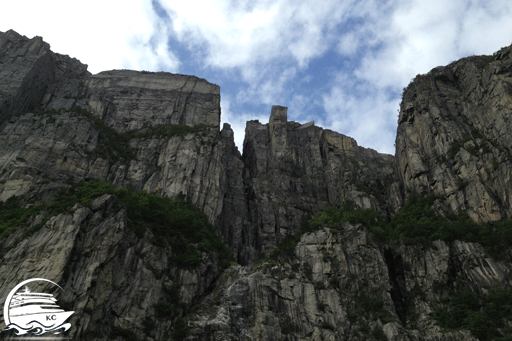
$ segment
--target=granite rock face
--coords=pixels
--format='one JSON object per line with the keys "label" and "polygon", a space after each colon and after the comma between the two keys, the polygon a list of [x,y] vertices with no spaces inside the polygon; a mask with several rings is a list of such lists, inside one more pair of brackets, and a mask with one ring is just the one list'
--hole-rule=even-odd
{"label": "granite rock face", "polygon": [[248,193],[249,215],[255,241],[257,255],[267,254],[287,234],[296,232],[302,220],[328,206],[340,206],[345,200],[353,200],[360,208],[372,208],[386,213],[390,208],[387,199],[397,183],[394,170],[394,157],[358,146],[355,140],[341,134],[315,126],[313,122],[302,124],[287,121],[287,108],[273,105],[269,123],[264,125],[255,120],[247,122],[243,159],[245,167],[244,178]]}
{"label": "granite rock face", "polygon": [[325,227],[303,234],[287,255],[265,259],[285,239],[299,232],[312,216],[328,206],[342,207],[349,200],[358,208],[371,209],[390,219],[401,209],[411,193],[437,193],[435,210],[445,215],[450,211],[466,213],[476,221],[496,221],[512,216],[510,201],[511,137],[511,48],[505,48],[491,56],[470,57],[416,78],[404,91],[398,124],[396,157],[361,147],[351,138],[317,126],[288,121],[286,107],[272,106],[269,123],[247,122],[243,155],[237,150],[229,123],[220,128],[220,87],[195,76],[116,70],[91,75],[79,60],[54,53],[40,37],[29,39],[11,31],[0,33],[0,203],[17,198],[25,209],[51,201],[60,189],[95,179],[165,197],[187,199],[202,210],[238,261],[222,273],[216,253],[201,252],[201,264],[195,268],[180,268],[170,260],[175,251],[168,245],[159,245],[148,228],[142,236],[129,226],[127,210],[115,195],[101,195],[87,205],[78,204],[66,212],[52,215],[45,209],[1,236],[0,297],[5,298],[10,289],[26,278],[45,278],[60,284],[65,291],[62,298],[74,312],[69,337],[79,340],[131,339],[146,340],[394,340],[477,340],[468,330],[448,331],[441,329],[432,314],[448,293],[465,288],[480,294],[511,285],[512,257],[509,252],[499,259],[491,257],[481,245],[457,240],[407,246],[401,241],[383,242],[370,232],[372,226],[347,222],[337,230]]}
{"label": "granite rock face", "polygon": [[198,312],[191,314],[189,321],[194,335],[191,340],[326,340],[355,340],[365,336],[374,340],[377,334],[389,340],[476,340],[467,330],[448,332],[440,329],[430,316],[444,294],[438,287],[446,287],[457,278],[464,278],[464,285],[479,290],[498,286],[503,287],[510,286],[512,263],[505,261],[496,261],[487,257],[479,245],[456,241],[452,245],[439,240],[426,250],[420,246],[401,246],[397,248],[389,248],[375,242],[364,226],[346,223],[340,231],[324,229],[303,236],[289,259],[255,265],[232,267],[223,274],[217,285],[217,290],[206,296]]}
{"label": "granite rock face", "polygon": [[512,216],[510,197],[512,187],[511,166],[512,157],[509,148],[512,141],[510,132],[512,127],[509,118],[512,107],[511,81],[512,69],[512,58],[511,47],[506,47],[491,56],[473,56],[454,62],[447,66],[435,68],[426,75],[418,75],[404,91],[403,98],[400,109],[396,142],[396,155],[400,177],[404,190],[433,192],[447,198],[450,208],[455,211],[468,213],[473,219],[483,221],[495,221]]}
{"label": "granite rock face", "polygon": [[139,72],[126,70],[115,70],[102,72],[82,79],[76,87],[74,83],[64,87],[58,87],[46,95],[43,104],[49,109],[70,108],[76,104],[89,109],[101,118],[103,122],[120,132],[124,132],[161,124],[175,124],[193,126],[199,124],[209,125],[218,127],[220,123],[220,87],[193,76],[177,75],[166,73]]}
{"label": "granite rock face", "polygon": [[[192,76],[118,70],[92,75],[86,71],[86,66],[74,59],[53,53],[40,37],[28,39],[10,31],[1,35],[2,52],[0,70],[4,83],[0,89],[5,114],[1,125],[1,159],[0,200],[6,200],[15,195],[31,194],[45,200],[66,183],[98,178],[123,186],[130,183],[137,189],[171,197],[186,196],[203,210],[213,222],[223,213],[224,201],[243,193],[243,185],[227,193],[230,182],[240,183],[241,177],[227,177],[228,173],[241,175],[243,167],[235,145],[231,128],[227,124],[220,132],[220,90],[218,86]],[[178,129],[184,126],[192,129]],[[233,235],[241,234],[233,230]]]}
{"label": "granite rock face", "polygon": [[[0,201],[20,196],[24,205],[37,205],[49,201],[58,190],[79,182],[94,179],[109,181],[120,187],[132,185],[135,189],[173,198],[186,198],[201,208],[234,250],[241,248],[240,239],[242,222],[232,208],[243,203],[244,188],[242,181],[243,165],[240,154],[234,143],[233,132],[227,123],[220,131],[220,91],[218,86],[192,76],[118,70],[92,75],[87,72],[87,66],[74,59],[53,53],[40,37],[29,39],[10,31],[0,34],[1,113],[0,130]],[[203,295],[220,273],[216,258],[211,254],[203,254],[204,263],[196,270],[183,270],[168,262],[172,249],[153,245],[151,233],[139,239],[126,224],[126,211],[109,205],[102,208],[77,207],[73,215],[62,214],[52,218],[37,232],[3,255],[2,265],[7,273],[1,279],[3,291],[8,290],[23,279],[34,277],[47,278],[61,285],[66,293],[65,302],[72,302],[76,312],[69,321],[75,326],[72,337],[79,339],[100,339],[108,336],[114,327],[129,329],[142,335],[144,315],[156,322],[149,335],[155,339],[168,339],[171,326],[175,321],[154,319],[154,305],[168,295],[168,288],[177,288],[176,299],[183,305],[190,305]],[[1,242],[5,248],[41,220],[42,216],[7,238],[2,235]]]}
{"label": "granite rock face", "polygon": [[56,82],[73,83],[72,79],[89,75],[86,65],[81,64],[78,60],[51,52],[49,44],[43,41],[41,37],[35,37],[30,40],[11,30],[0,35],[0,124],[13,115],[27,112],[40,107],[41,102],[49,90],[53,88],[52,84]]}
{"label": "granite rock face", "polygon": [[[142,335],[144,316],[154,317],[153,309],[154,305],[166,299],[165,288],[175,286],[180,287],[179,296],[184,304],[190,304],[193,298],[201,296],[219,275],[219,266],[216,258],[209,254],[203,254],[203,264],[195,270],[187,270],[179,269],[168,260],[172,250],[168,247],[157,247],[151,243],[151,233],[147,232],[143,238],[138,238],[132,230],[127,227],[127,209],[117,209],[115,204],[118,199],[108,194],[95,200],[89,209],[77,203],[73,213],[64,213],[50,218],[41,229],[22,241],[14,248],[3,254],[1,268],[3,272],[0,293],[5,298],[15,284],[30,278],[45,278],[61,284],[64,293],[58,301],[71,302],[75,312],[68,321],[73,325],[69,335],[72,339],[99,339],[108,336],[113,326],[135,330]],[[157,320],[151,334],[156,339],[165,339],[171,322]],[[2,246],[5,246],[31,226],[19,230]],[[32,227],[44,217],[38,216],[33,222]]]}

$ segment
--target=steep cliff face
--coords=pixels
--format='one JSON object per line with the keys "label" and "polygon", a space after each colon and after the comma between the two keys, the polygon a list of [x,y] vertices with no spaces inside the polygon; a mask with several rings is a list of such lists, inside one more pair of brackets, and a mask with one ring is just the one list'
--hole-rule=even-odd
{"label": "steep cliff face", "polygon": [[387,199],[397,184],[394,169],[394,159],[391,155],[381,154],[373,150],[361,147],[351,138],[338,133],[315,126],[313,122],[302,124],[287,121],[287,108],[273,105],[269,123],[264,125],[256,121],[248,121],[246,129],[246,136],[244,142],[244,179],[248,192],[249,214],[254,241],[256,255],[268,254],[286,234],[295,233],[303,220],[327,206],[340,206],[345,200],[353,200],[360,208],[370,208],[385,212],[389,209]]}
{"label": "steep cliff face", "polygon": [[185,269],[172,262],[173,249],[169,247],[155,245],[152,233],[148,230],[141,236],[128,226],[126,208],[119,208],[116,196],[104,195],[94,200],[89,207],[77,203],[69,212],[48,216],[44,212],[37,216],[32,223],[16,231],[3,246],[11,243],[36,224],[44,222],[43,226],[27,238],[22,238],[18,245],[3,254],[1,268],[3,272],[0,294],[5,298],[15,284],[30,278],[46,278],[60,284],[64,291],[60,298],[60,305],[66,302],[74,313],[69,321],[73,326],[69,333],[70,338],[83,339],[93,339],[102,338],[112,333],[112,327],[129,327],[142,335],[144,316],[153,322],[153,327],[147,333],[157,339],[165,339],[169,333],[171,319],[161,320],[155,319],[155,305],[169,300],[169,288],[176,288],[176,301],[185,306],[204,293],[220,273],[218,258],[215,254],[202,253],[202,265],[193,269]]}
{"label": "steep cliff face", "polygon": [[[218,86],[192,76],[126,71],[111,71],[92,76],[79,61],[52,52],[40,37],[29,39],[10,31],[0,34],[1,113],[0,130],[0,200],[4,201],[18,197],[21,205],[26,207],[48,203],[59,189],[74,188],[78,182],[94,179],[105,180],[119,187],[131,185],[134,189],[172,198],[186,198],[201,209],[235,250],[241,247],[238,238],[242,224],[234,219],[232,210],[243,197],[241,156],[235,145],[231,128],[226,123],[220,132],[220,92]],[[190,304],[203,294],[220,272],[215,256],[203,253],[204,262],[199,268],[185,269],[169,263],[168,259],[180,252],[154,242],[155,237],[150,233],[142,237],[126,226],[126,210],[111,206],[99,207],[76,207],[73,214],[61,213],[47,221],[48,211],[40,212],[40,216],[24,223],[11,235],[2,228],[3,266],[5,273],[1,280],[3,292],[22,280],[33,276],[47,278],[66,288],[66,298],[79,313],[72,317],[73,337],[89,339],[107,337],[114,327],[143,330],[143,316],[155,317],[154,305],[165,300],[169,293],[165,288],[176,288],[173,298],[175,306]],[[161,339],[168,337],[174,321],[170,318],[165,322],[158,322],[151,332],[152,338]],[[26,232],[39,229],[35,234]]]}
{"label": "steep cliff face", "polygon": [[[123,186],[130,183],[137,189],[172,197],[184,195],[201,208],[214,223],[223,212],[228,215],[223,203],[243,194],[243,187],[229,184],[240,182],[243,167],[229,124],[219,133],[220,115],[220,91],[218,86],[192,76],[126,71],[109,71],[92,76],[86,70],[86,66],[65,56],[54,54],[40,38],[28,39],[10,31],[2,36],[2,63],[0,69],[4,83],[2,93],[6,115],[0,126],[2,130],[0,148],[3,152],[0,158],[0,200],[6,200],[12,196],[30,193],[44,199],[69,182],[98,178]],[[18,96],[26,96],[29,100],[19,101]],[[21,108],[15,104],[21,101],[25,103]],[[15,79],[10,86],[6,79]],[[47,61],[40,67],[41,60]],[[232,231],[233,236],[240,232]],[[237,224],[232,230],[241,226]]]}
{"label": "steep cliff face", "polygon": [[52,53],[49,44],[45,43],[40,36],[30,40],[11,30],[0,35],[0,124],[15,114],[25,113],[39,107],[44,97],[56,82],[74,83],[74,79],[91,74],[87,70],[87,66],[82,64],[77,60],[70,57]]}
{"label": "steep cliff face", "polygon": [[[78,60],[54,53],[40,37],[29,39],[11,31],[0,34],[0,292],[2,299],[18,283],[28,278],[46,278],[62,285],[62,303],[75,312],[68,336],[74,339],[186,340],[488,340],[512,333],[512,310],[504,306],[504,316],[489,310],[512,298],[512,256],[506,240],[512,238],[512,223],[498,221],[511,216],[510,193],[510,79],[512,56],[508,47],[489,57],[470,57],[418,77],[404,90],[399,119],[396,157],[361,147],[351,138],[313,125],[287,121],[287,108],[272,106],[269,123],[247,122],[243,156],[236,148],[229,123],[220,129],[220,87],[193,76],[117,70],[91,75]],[[476,221],[493,222],[487,229],[451,212],[466,213]],[[427,193],[437,194],[426,201],[417,200]],[[232,258],[218,237],[234,252]],[[490,247],[493,240],[504,248]]]}
{"label": "steep cliff face", "polygon": [[510,114],[512,109],[511,76],[512,60],[511,47],[506,47],[491,56],[476,56],[463,59],[444,67],[435,68],[426,75],[418,75],[404,91],[400,110],[396,144],[396,155],[400,176],[405,190],[433,192],[447,198],[450,208],[455,211],[466,212],[474,219],[485,221],[493,221],[512,216],[510,197],[512,182],[510,145],[512,141]]}
{"label": "steep cliff face", "polygon": [[430,247],[410,246],[389,247],[376,242],[366,228],[359,224],[346,223],[340,231],[324,229],[303,236],[289,258],[250,267],[232,267],[224,273],[215,290],[205,298],[199,311],[190,317],[190,325],[195,335],[194,340],[356,340],[365,338],[375,340],[478,340],[467,331],[447,331],[440,328],[430,315],[437,309],[447,290],[457,279],[464,279],[464,285],[479,290],[498,286],[505,287],[511,284],[512,263],[504,261],[496,261],[487,257],[479,245],[461,242],[449,243],[437,241]]}

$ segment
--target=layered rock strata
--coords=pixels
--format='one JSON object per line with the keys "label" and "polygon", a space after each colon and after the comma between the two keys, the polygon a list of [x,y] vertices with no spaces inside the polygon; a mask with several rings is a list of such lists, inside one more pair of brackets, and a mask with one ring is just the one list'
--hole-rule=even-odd
{"label": "layered rock strata", "polygon": [[[213,254],[203,254],[203,263],[195,270],[180,269],[170,262],[171,248],[154,246],[151,241],[152,236],[149,231],[140,239],[127,225],[127,211],[116,207],[117,197],[105,195],[94,200],[89,208],[76,203],[72,213],[64,213],[50,218],[41,229],[22,241],[14,248],[3,254],[0,268],[2,272],[0,296],[5,298],[16,284],[30,278],[45,278],[60,284],[63,290],[58,303],[64,306],[65,301],[75,313],[67,320],[72,326],[68,334],[71,339],[90,340],[99,340],[109,335],[113,327],[139,329],[136,333],[142,335],[144,316],[156,322],[150,334],[157,340],[166,339],[172,321],[154,319],[154,305],[167,299],[165,289],[174,286],[178,287],[180,299],[184,304],[190,304],[194,298],[201,296],[218,276],[220,271],[217,259]],[[44,218],[42,213],[30,225],[18,230],[3,246],[8,244]],[[4,332],[0,337],[6,337]]]}
{"label": "layered rock strata", "polygon": [[185,196],[202,209],[214,224],[217,220],[226,221],[221,228],[227,240],[232,239],[231,246],[241,245],[238,237],[242,223],[231,221],[231,207],[224,208],[239,200],[244,190],[240,180],[243,167],[229,124],[220,131],[220,90],[218,86],[192,76],[118,70],[92,75],[86,71],[87,66],[74,59],[51,52],[48,45],[39,37],[28,39],[12,31],[1,35],[0,75],[3,82],[0,86],[2,120],[0,142],[0,200],[29,193],[36,200],[47,200],[59,188],[73,182],[91,179],[103,179],[120,186],[131,184],[137,189],[170,197]]}

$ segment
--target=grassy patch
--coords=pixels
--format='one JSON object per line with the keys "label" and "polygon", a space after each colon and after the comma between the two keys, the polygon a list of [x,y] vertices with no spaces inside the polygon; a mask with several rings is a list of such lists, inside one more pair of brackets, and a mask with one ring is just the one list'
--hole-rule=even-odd
{"label": "grassy patch", "polygon": [[[445,217],[439,214],[431,208],[435,201],[441,198],[432,194],[423,196],[413,194],[402,208],[380,233],[380,237],[385,240],[398,239],[407,244],[424,244],[428,245],[433,241],[440,239],[449,242],[456,240],[478,243],[485,248],[487,253],[495,257],[499,257],[512,248],[512,220],[508,219],[500,222],[481,224],[475,222],[466,214],[449,214]],[[374,233],[375,228],[368,226]]]}
{"label": "grassy patch", "polygon": [[384,309],[384,301],[381,294],[376,290],[371,290],[370,293],[361,293],[354,297],[354,303],[348,307],[348,316],[349,320],[353,323],[362,316],[366,316],[370,315],[374,320],[379,319],[384,323],[386,323],[394,321],[393,317]]}
{"label": "grassy patch", "polygon": [[[73,106],[69,111],[82,117],[93,124],[94,129],[99,132],[99,139],[96,148],[88,154],[95,157],[100,157],[112,163],[116,163],[121,160],[128,161],[136,159],[136,152],[129,144],[131,139],[138,138],[143,139],[157,137],[185,136],[186,134],[193,133],[204,132],[214,127],[214,126],[202,124],[191,126],[171,124],[162,124],[146,128],[144,132],[135,131],[131,131],[124,133],[120,133],[107,125],[96,115],[84,108],[79,106]],[[37,111],[35,113],[41,115],[54,115],[61,114],[63,110],[49,109],[51,110]],[[46,120],[46,123],[55,123],[55,117],[51,117]],[[59,122],[60,126],[63,123]]]}
{"label": "grassy patch", "polygon": [[200,124],[192,126],[171,124],[162,124],[153,126],[146,129],[145,133],[137,132],[132,132],[126,133],[132,138],[144,138],[163,137],[180,136],[182,137],[190,133],[195,133],[204,132],[214,127],[210,125]]}
{"label": "grassy patch", "polygon": [[313,229],[323,226],[338,229],[346,220],[352,223],[359,222],[366,226],[378,240],[383,242],[400,241],[407,245],[422,244],[426,246],[439,239],[448,242],[456,240],[478,243],[482,245],[491,256],[500,257],[512,248],[512,220],[483,224],[476,223],[466,214],[458,214],[450,213],[444,216],[436,212],[432,207],[435,201],[442,198],[433,194],[421,195],[413,193],[402,208],[391,221],[387,221],[383,216],[373,210],[354,208],[353,204],[346,204],[340,209],[329,207],[314,216],[311,222]]}
{"label": "grassy patch", "polygon": [[6,237],[15,231],[16,227],[20,226],[27,223],[28,219],[33,216],[39,213],[43,210],[42,206],[34,206],[25,208],[21,206],[20,199],[16,197],[11,197],[5,202],[0,202],[0,237]]}
{"label": "grassy patch", "polygon": [[95,156],[100,157],[112,163],[117,163],[120,159],[129,160],[136,159],[136,154],[134,149],[129,146],[129,142],[131,137],[130,134],[123,134],[119,133],[114,129],[105,124],[98,116],[79,106],[73,106],[70,111],[85,117],[93,124],[94,128],[99,132],[99,139],[98,144],[92,154]]}

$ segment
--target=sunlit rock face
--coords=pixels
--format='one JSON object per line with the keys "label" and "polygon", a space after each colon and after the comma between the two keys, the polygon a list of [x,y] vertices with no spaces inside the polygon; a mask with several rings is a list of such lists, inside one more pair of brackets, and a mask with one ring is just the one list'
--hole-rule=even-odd
{"label": "sunlit rock face", "polygon": [[[359,340],[478,340],[467,330],[443,330],[432,316],[448,293],[466,288],[482,296],[494,288],[511,286],[512,256],[491,257],[479,243],[437,240],[429,244],[407,245],[397,240],[384,242],[371,233],[373,226],[347,222],[338,228],[323,227],[302,235],[278,257],[273,252],[283,240],[299,232],[314,215],[328,206],[340,207],[350,200],[355,207],[379,212],[386,220],[394,216],[413,193],[437,193],[434,210],[439,213],[464,212],[477,221],[495,221],[512,216],[510,168],[511,57],[508,47],[491,56],[470,57],[417,77],[404,91],[398,122],[396,157],[359,146],[353,138],[313,125],[288,121],[286,107],[272,106],[268,124],[248,121],[242,155],[234,144],[233,131],[228,123],[220,127],[220,87],[197,77],[176,74],[113,70],[91,75],[79,60],[53,53],[40,36],[30,39],[10,31],[0,34],[0,202],[19,200],[20,207],[29,208],[50,203],[58,191],[95,179],[168,198],[187,200],[199,208],[233,254],[233,264],[223,272],[217,252],[206,251],[208,242],[197,243],[200,260],[196,267],[183,267],[173,261],[178,251],[157,239],[151,229],[151,217],[146,217],[147,227],[143,233],[130,226],[130,212],[117,195],[105,194],[56,214],[44,208],[1,235],[0,296],[3,300],[14,286],[27,278],[48,278],[64,288],[61,299],[68,310],[73,310],[69,338],[81,340]],[[0,340],[9,336],[0,332]]]}

